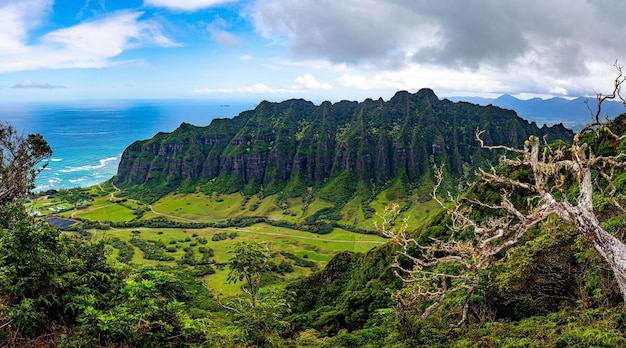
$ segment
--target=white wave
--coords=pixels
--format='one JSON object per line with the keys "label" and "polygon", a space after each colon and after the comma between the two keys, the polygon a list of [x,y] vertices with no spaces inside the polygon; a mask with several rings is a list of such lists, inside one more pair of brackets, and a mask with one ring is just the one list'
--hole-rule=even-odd
{"label": "white wave", "polygon": [[78,179],[69,179],[68,181],[71,183],[76,183],[85,181],[87,179],[84,177],[82,177]]}
{"label": "white wave", "polygon": [[110,157],[108,158],[99,160],[99,164],[97,165],[88,165],[76,167],[67,167],[67,169],[58,170],[60,171],[58,172],[67,173],[81,171],[85,171],[103,168],[104,167],[110,162],[115,161],[119,158],[116,157]]}
{"label": "white wave", "polygon": [[50,161],[55,162],[61,162],[62,160],[63,159],[55,158],[51,158]]}

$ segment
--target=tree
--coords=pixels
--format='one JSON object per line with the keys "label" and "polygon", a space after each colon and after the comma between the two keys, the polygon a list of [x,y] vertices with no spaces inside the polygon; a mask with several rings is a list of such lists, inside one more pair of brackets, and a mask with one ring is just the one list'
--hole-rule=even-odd
{"label": "tree", "polygon": [[401,247],[396,259],[395,267],[406,282],[414,284],[417,294],[431,300],[422,317],[427,317],[450,294],[462,294],[461,318],[450,327],[458,327],[466,321],[472,297],[476,295],[481,280],[501,252],[518,242],[530,228],[553,216],[572,224],[589,242],[611,267],[624,301],[626,304],[626,244],[605,230],[594,211],[594,191],[605,195],[619,211],[626,212],[622,203],[624,197],[617,194],[616,178],[621,169],[626,168],[626,137],[623,117],[613,122],[601,119],[602,104],[608,100],[618,99],[626,105],[626,101],[621,94],[621,88],[626,80],[621,66],[615,64],[618,73],[611,94],[597,94],[597,111],[591,113],[593,121],[575,135],[572,143],[543,144],[537,136],[530,136],[522,150],[506,146],[486,144],[480,131],[475,135],[483,149],[504,150],[500,167],[478,172],[479,184],[492,193],[491,197],[479,197],[471,192],[462,198],[452,199],[453,205],[446,205],[436,194],[441,181],[441,169],[437,176],[438,181],[433,196],[448,213],[450,232],[447,238],[433,238],[427,243],[421,243],[406,232],[406,223],[396,232],[390,231],[393,209],[384,217],[380,229]]}
{"label": "tree", "polygon": [[3,205],[14,200],[25,197],[34,187],[34,181],[36,176],[45,166],[45,165],[40,168],[34,168],[38,163],[52,155],[52,151],[50,147],[43,137],[39,134],[30,134],[26,137],[19,135],[17,131],[10,125],[3,122],[0,126],[0,204]]}
{"label": "tree", "polygon": [[241,281],[245,282],[241,289],[249,296],[249,301],[239,298],[221,306],[233,312],[237,323],[244,330],[247,340],[257,346],[272,346],[274,341],[278,339],[277,333],[289,325],[283,320],[284,316],[290,312],[288,301],[288,294],[271,291],[261,293],[261,285],[264,274],[270,271],[271,251],[268,245],[254,241],[236,242],[232,251],[233,255],[228,264],[230,271],[226,281],[234,283]]}
{"label": "tree", "polygon": [[2,346],[132,346],[180,346],[186,343],[206,343],[208,336],[201,321],[190,319],[185,313],[186,307],[182,300],[187,299],[183,283],[171,274],[147,268],[131,269],[125,265],[110,265],[107,261],[104,241],[88,242],[75,235],[61,233],[59,229],[30,214],[22,201],[34,186],[35,177],[43,168],[34,167],[52,153],[46,141],[39,135],[19,136],[12,126],[0,123],[0,341]]}
{"label": "tree", "polygon": [[23,137],[9,124],[0,122],[0,271],[0,297],[3,299],[0,304],[0,327],[5,328],[17,327],[17,331],[31,332],[45,320],[45,314],[36,308],[39,304],[38,299],[49,300],[49,289],[56,274],[59,262],[56,256],[58,235],[58,230],[46,224],[40,224],[27,213],[23,205],[16,201],[27,196],[34,187],[35,176],[44,168],[34,168],[38,163],[52,154],[50,147],[40,134],[33,134]]}
{"label": "tree", "polygon": [[254,314],[256,316],[258,294],[261,286],[261,281],[264,273],[269,270],[270,250],[267,245],[256,242],[236,242],[232,251],[233,256],[228,263],[230,270],[226,281],[234,283],[245,280],[245,284],[242,286],[242,290],[251,297],[251,307]]}

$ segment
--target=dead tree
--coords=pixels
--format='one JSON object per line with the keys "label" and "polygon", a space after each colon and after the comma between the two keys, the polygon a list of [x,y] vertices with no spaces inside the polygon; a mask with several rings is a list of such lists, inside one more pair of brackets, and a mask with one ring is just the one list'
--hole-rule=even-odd
{"label": "dead tree", "polygon": [[[616,209],[626,212],[617,195],[617,188],[613,179],[616,172],[626,167],[626,153],[619,152],[619,144],[626,138],[626,134],[612,130],[609,120],[601,118],[602,104],[608,100],[619,100],[626,105],[626,101],[621,94],[621,88],[626,79],[622,72],[622,67],[616,64],[618,75],[614,82],[614,88],[611,94],[597,94],[597,106],[595,112],[591,112],[592,121],[575,135],[572,144],[543,144],[537,136],[530,136],[522,150],[506,146],[485,144],[480,131],[475,134],[483,149],[504,150],[500,167],[478,173],[479,183],[499,188],[500,196],[491,203],[465,197],[452,200],[453,204],[446,204],[435,193],[441,181],[441,170],[433,196],[449,214],[451,235],[447,240],[432,239],[423,245],[405,231],[404,225],[397,231],[391,232],[389,213],[379,228],[401,247],[394,265],[405,282],[415,284],[415,291],[432,302],[422,316],[427,317],[445,298],[452,293],[463,294],[464,298],[459,321],[449,326],[453,328],[462,325],[467,319],[471,298],[477,291],[481,277],[492,265],[497,255],[520,240],[530,228],[553,215],[572,224],[590,243],[611,267],[624,301],[626,304],[626,244],[605,230],[594,212],[593,201],[594,189],[608,196]],[[613,144],[615,152],[608,154],[596,154],[591,145],[606,141]],[[511,176],[516,171],[527,171],[528,176]],[[471,238],[454,238],[460,234],[469,232]]]}

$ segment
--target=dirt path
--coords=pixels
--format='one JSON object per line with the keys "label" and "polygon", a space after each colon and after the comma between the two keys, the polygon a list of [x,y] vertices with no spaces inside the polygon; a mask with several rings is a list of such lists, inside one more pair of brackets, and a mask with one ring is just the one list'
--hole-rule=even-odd
{"label": "dirt path", "polygon": [[[70,217],[73,218],[75,217],[75,214],[80,213],[88,213],[111,206],[115,204],[117,204],[113,202],[115,199],[115,193],[122,191],[114,185],[113,186],[116,191],[115,192],[111,192],[110,195],[109,201],[113,203],[107,205],[95,208],[90,208],[78,211],[75,211],[71,213]],[[102,187],[101,184],[96,185],[99,187],[101,191],[106,192]]]}
{"label": "dirt path", "polygon": [[[197,229],[189,228],[159,228],[159,230],[163,230],[172,229],[177,230],[181,229],[183,230],[190,231],[208,229],[212,229],[220,231],[232,231],[232,232],[264,235],[276,237],[283,237],[295,239],[299,239],[316,241],[327,242],[349,243],[370,244],[378,244],[380,245],[388,242],[384,240],[378,241],[350,240],[342,240],[330,239],[315,237],[301,236],[289,234],[281,233],[275,233],[256,231],[244,228],[222,227],[224,228],[216,227],[211,227],[207,228],[201,228]],[[151,230],[155,230],[155,228],[143,227],[140,227],[132,229],[142,231]],[[118,228],[113,230],[119,230]]]}
{"label": "dirt path", "polygon": [[116,199],[115,194],[116,193],[121,192],[121,189],[120,189],[111,182],[111,184],[115,190],[115,191],[110,193],[110,197],[109,199],[110,201],[114,201]]}
{"label": "dirt path", "polygon": [[221,228],[219,230],[229,230],[237,232],[251,233],[271,236],[282,237],[286,237],[298,239],[311,240],[327,242],[351,243],[374,244],[384,244],[388,241],[373,241],[351,240],[343,240],[329,239],[301,236],[286,234],[272,233],[266,232],[254,231],[247,229],[222,228]]}
{"label": "dirt path", "polygon": [[156,215],[182,220],[190,222],[199,223],[206,222],[192,219],[185,218],[173,215],[170,215],[162,213],[157,212],[152,206],[153,205],[148,205],[150,211]]}
{"label": "dirt path", "polygon": [[[170,218],[182,220],[190,222],[202,222],[200,221],[186,218],[180,217],[174,215],[170,215],[162,213],[156,211],[151,204],[148,204],[147,206],[153,214]],[[120,189],[112,183],[111,184],[115,190],[115,191],[110,193],[110,196],[109,200],[113,202],[116,199],[115,194],[122,191]]]}
{"label": "dirt path", "polygon": [[109,205],[102,206],[95,208],[90,208],[78,211],[74,211],[70,216],[71,219],[75,218],[75,214],[80,213],[88,213],[105,208],[109,207],[116,204],[107,204]]}
{"label": "dirt path", "polygon": [[[280,237],[284,237],[286,236],[292,238],[330,242],[349,243],[364,243],[383,244],[387,241],[370,241],[348,240],[340,240],[319,238],[284,234],[255,231],[247,229],[238,229],[227,227],[225,228],[214,228],[216,229],[230,231],[249,233]],[[184,220],[186,221],[193,222],[201,223],[205,221],[196,220],[179,217],[177,216],[160,213],[155,211],[151,205],[149,205],[150,209],[154,214],[166,217]]]}

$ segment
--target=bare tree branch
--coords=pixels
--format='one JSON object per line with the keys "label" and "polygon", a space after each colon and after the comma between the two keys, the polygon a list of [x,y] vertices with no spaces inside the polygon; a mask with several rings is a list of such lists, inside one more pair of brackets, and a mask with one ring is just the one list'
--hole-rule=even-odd
{"label": "bare tree branch", "polygon": [[[437,194],[443,175],[443,168],[435,168],[436,182],[432,198],[447,212],[449,235],[445,240],[431,238],[427,245],[422,245],[406,232],[406,220],[397,232],[391,229],[398,206],[393,206],[383,214],[379,230],[400,246],[394,266],[405,282],[415,284],[415,292],[429,301],[422,316],[426,317],[441,305],[446,297],[453,293],[463,292],[464,299],[459,320],[449,327],[459,327],[467,320],[472,297],[480,284],[482,274],[487,274],[494,261],[503,251],[519,242],[529,229],[551,216],[555,216],[574,225],[607,262],[613,271],[624,300],[626,303],[626,244],[603,229],[593,209],[594,187],[600,187],[615,207],[626,212],[616,198],[617,188],[614,179],[615,170],[626,168],[626,153],[620,152],[620,141],[626,139],[626,135],[612,130],[607,121],[601,119],[602,105],[607,100],[620,99],[626,106],[626,101],[621,94],[621,88],[626,80],[621,66],[615,63],[617,74],[612,92],[608,94],[597,94],[597,108],[592,112],[592,121],[573,137],[573,143],[542,144],[538,137],[530,136],[522,149],[501,145],[486,145],[481,130],[475,133],[482,149],[506,151],[501,160],[501,167],[478,171],[479,183],[492,190],[500,190],[500,196],[488,202],[475,198],[452,198],[450,203],[444,202]],[[608,138],[612,153],[596,156],[592,148],[596,143],[600,144]],[[457,237],[470,235],[464,239]]]}

